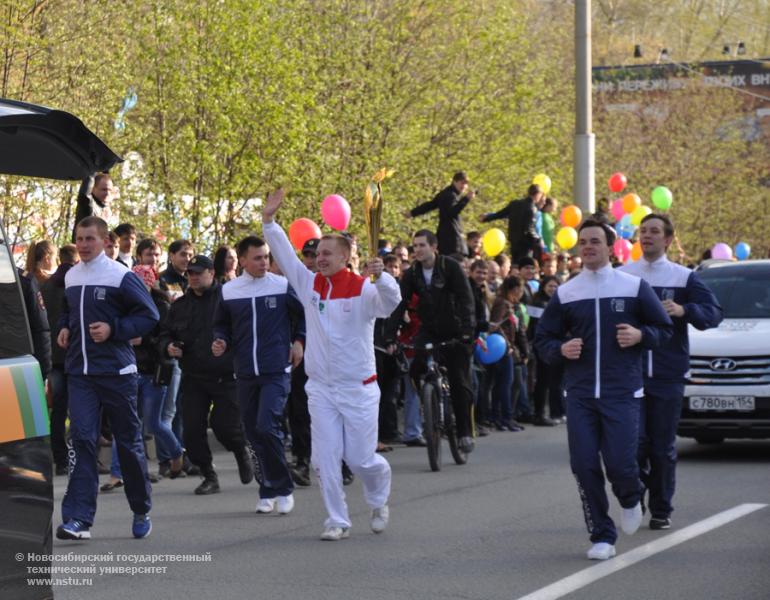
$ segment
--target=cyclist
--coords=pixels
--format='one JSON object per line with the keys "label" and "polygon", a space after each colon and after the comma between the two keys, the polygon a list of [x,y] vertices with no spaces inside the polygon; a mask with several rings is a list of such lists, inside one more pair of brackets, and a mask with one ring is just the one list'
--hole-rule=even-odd
{"label": "cyclist", "polygon": [[[438,240],[434,234],[427,230],[420,230],[414,235],[413,244],[416,261],[403,275],[401,283],[401,295],[403,300],[392,316],[394,322],[400,322],[409,300],[416,296],[420,327],[415,340],[417,346],[456,339],[462,343],[442,348],[439,358],[440,363],[447,368],[460,450],[470,453],[474,447],[470,424],[470,408],[472,401],[471,374],[470,370],[473,338],[475,324],[474,301],[469,282],[460,264],[452,258],[437,253]],[[412,366],[412,376],[417,382],[421,373],[425,371],[425,353],[419,351]]]}

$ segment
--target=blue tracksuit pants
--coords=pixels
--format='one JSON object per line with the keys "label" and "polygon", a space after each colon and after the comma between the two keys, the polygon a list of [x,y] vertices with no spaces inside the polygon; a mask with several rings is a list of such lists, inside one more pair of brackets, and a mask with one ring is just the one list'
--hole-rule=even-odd
{"label": "blue tracksuit pants", "polygon": [[272,498],[291,494],[294,487],[286,460],[283,441],[282,421],[290,386],[290,376],[287,372],[247,378],[237,378],[237,394],[246,436],[259,462],[263,476],[263,482],[260,488],[260,498]]}
{"label": "blue tracksuit pants", "polygon": [[141,430],[141,423],[137,414],[137,374],[115,376],[93,376],[69,375],[68,383],[71,445],[74,457],[68,484],[62,503],[62,520],[76,519],[92,525],[94,521],[98,489],[97,446],[100,429],[100,411],[104,410],[108,418],[116,444],[124,481],[125,491],[131,510],[137,514],[147,514],[151,508],[151,487],[148,475]]}
{"label": "blue tracksuit pants", "polygon": [[614,494],[623,508],[631,508],[640,501],[642,489],[637,461],[637,451],[639,428],[640,399],[631,397],[619,398],[581,398],[568,396],[566,400],[568,433],[571,469],[576,478],[583,506],[586,525],[593,543],[604,542],[614,544],[618,536],[613,520],[609,517],[609,507],[602,462]]}
{"label": "blue tracksuit pants", "polygon": [[638,457],[641,479],[649,494],[648,504],[652,518],[668,518],[673,511],[672,500],[675,489],[675,469],[677,460],[676,445],[676,433],[681,412],[685,384],[674,382],[666,383],[658,382],[654,384],[645,382],[645,396],[641,404]]}

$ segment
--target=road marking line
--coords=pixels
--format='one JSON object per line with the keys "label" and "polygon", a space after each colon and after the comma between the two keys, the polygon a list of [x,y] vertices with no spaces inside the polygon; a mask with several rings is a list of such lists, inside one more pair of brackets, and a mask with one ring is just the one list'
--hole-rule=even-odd
{"label": "road marking line", "polygon": [[685,528],[643,545],[609,560],[600,562],[594,566],[585,569],[520,598],[517,600],[555,600],[575,591],[622,569],[633,565],[655,554],[666,550],[756,511],[768,506],[767,504],[753,503],[746,503],[727,510],[693,524]]}

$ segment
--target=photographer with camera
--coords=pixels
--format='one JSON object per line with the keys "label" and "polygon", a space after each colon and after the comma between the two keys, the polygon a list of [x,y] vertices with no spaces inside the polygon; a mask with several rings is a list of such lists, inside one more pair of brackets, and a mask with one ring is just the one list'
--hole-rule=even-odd
{"label": "photographer with camera", "polygon": [[165,356],[178,359],[182,372],[180,389],[183,411],[183,431],[185,446],[192,463],[199,467],[204,478],[203,483],[194,490],[197,495],[205,495],[220,492],[218,477],[213,467],[211,451],[206,437],[209,421],[216,437],[236,458],[242,483],[247,484],[253,479],[253,466],[246,446],[236,394],[233,354],[230,348],[218,357],[212,356],[213,324],[218,298],[219,285],[215,282],[213,262],[206,255],[198,255],[191,259],[187,268],[189,287],[186,293],[172,304],[167,319],[161,326],[160,347]]}

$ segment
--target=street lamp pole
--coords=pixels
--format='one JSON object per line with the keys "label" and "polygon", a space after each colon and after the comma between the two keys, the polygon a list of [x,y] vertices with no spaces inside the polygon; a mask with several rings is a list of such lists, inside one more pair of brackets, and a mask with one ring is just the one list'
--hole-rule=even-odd
{"label": "street lamp pole", "polygon": [[595,159],[595,138],[592,132],[592,97],[591,42],[591,0],[575,0],[575,51],[576,69],[575,73],[576,95],[576,126],[574,144],[574,203],[587,215],[595,212],[595,181],[594,177]]}

